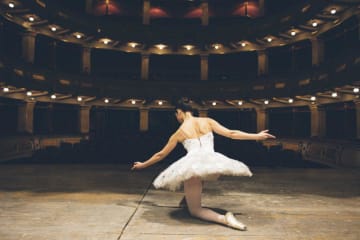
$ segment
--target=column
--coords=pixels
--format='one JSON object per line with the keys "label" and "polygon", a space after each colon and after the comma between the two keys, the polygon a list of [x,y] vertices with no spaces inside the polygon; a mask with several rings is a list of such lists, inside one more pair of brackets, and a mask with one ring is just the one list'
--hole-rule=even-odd
{"label": "column", "polygon": [[82,72],[86,74],[90,74],[91,72],[91,48],[88,48],[86,47],[82,49]]}
{"label": "column", "polygon": [[323,62],[324,58],[324,45],[322,40],[318,38],[313,38],[311,39],[312,49],[312,65],[314,66],[318,66]]}
{"label": "column", "polygon": [[79,133],[82,134],[88,134],[90,129],[90,112],[91,106],[85,105],[81,105],[79,106],[78,117],[78,123]]}
{"label": "column", "polygon": [[201,4],[202,16],[201,21],[202,19],[202,24],[203,26],[207,26],[209,23],[209,6],[207,1],[203,1]]}
{"label": "column", "polygon": [[311,116],[311,137],[325,137],[326,135],[326,113],[325,108],[318,106],[320,105],[313,104],[311,105],[309,105]]}
{"label": "column", "polygon": [[86,13],[88,14],[92,14],[93,12],[93,0],[86,0]]}
{"label": "column", "polygon": [[141,57],[141,80],[148,80],[149,78],[149,54],[142,54]]}
{"label": "column", "polygon": [[201,61],[201,80],[208,80],[208,55],[206,54],[202,54],[200,55]]}
{"label": "column", "polygon": [[208,109],[200,109],[198,110],[199,116],[200,117],[208,117]]}
{"label": "column", "polygon": [[354,100],[355,105],[356,117],[356,138],[359,139],[360,139],[360,100],[356,100],[355,102]]}
{"label": "column", "polygon": [[266,51],[264,50],[259,50],[258,53],[258,76],[267,75],[268,73],[268,55]]}
{"label": "column", "polygon": [[36,33],[32,32],[24,32],[22,36],[22,57],[25,61],[30,63],[34,63],[35,51]]}
{"label": "column", "polygon": [[144,0],[143,5],[143,24],[147,25],[150,24],[150,0]]}
{"label": "column", "polygon": [[256,109],[257,127],[257,132],[259,132],[268,128],[268,114],[265,108],[258,108]]}
{"label": "column", "polygon": [[265,14],[265,0],[259,0],[259,10],[260,16],[264,16]]}
{"label": "column", "polygon": [[149,109],[145,108],[140,108],[140,130],[141,132],[145,132],[148,131],[149,127]]}
{"label": "column", "polygon": [[18,132],[21,133],[28,133],[32,134],[33,132],[33,126],[34,110],[36,102],[37,101],[25,101],[18,106]]}

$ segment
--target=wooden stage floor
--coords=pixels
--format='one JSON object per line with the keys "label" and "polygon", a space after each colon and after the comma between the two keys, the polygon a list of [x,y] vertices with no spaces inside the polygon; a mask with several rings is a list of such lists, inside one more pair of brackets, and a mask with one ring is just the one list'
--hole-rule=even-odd
{"label": "wooden stage floor", "polygon": [[154,167],[141,172],[128,171],[130,166],[120,165],[110,165],[12,164],[1,164],[0,169],[0,240],[34,239],[39,240],[96,240],[151,240],[165,239],[180,240],[232,240],[245,239],[249,240],[298,239],[342,239],[360,240],[360,171],[352,169],[280,169],[274,168],[252,169],[254,174],[253,178],[237,177],[224,177],[219,181],[205,183],[202,205],[222,211],[229,210],[235,213],[238,219],[248,225],[248,231],[242,232],[219,225],[201,221],[190,217],[186,210],[178,207],[178,203],[184,195],[180,192],[171,192],[154,189],[151,185],[152,180],[159,171],[160,167]]}

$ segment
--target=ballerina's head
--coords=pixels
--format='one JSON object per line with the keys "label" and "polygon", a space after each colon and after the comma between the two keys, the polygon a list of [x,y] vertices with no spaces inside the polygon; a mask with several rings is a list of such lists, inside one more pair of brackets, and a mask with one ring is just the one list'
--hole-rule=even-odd
{"label": "ballerina's head", "polygon": [[182,98],[176,102],[175,107],[175,115],[177,119],[178,122],[181,123],[185,120],[186,117],[191,116],[193,115],[193,111],[194,111],[191,105],[190,106],[190,101],[186,98]]}

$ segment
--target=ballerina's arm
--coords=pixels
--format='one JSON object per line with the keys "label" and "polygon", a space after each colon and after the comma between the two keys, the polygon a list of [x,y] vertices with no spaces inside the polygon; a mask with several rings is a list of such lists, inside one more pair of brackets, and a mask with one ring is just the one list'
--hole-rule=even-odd
{"label": "ballerina's arm", "polygon": [[223,126],[216,121],[208,117],[208,121],[213,131],[218,134],[232,139],[243,140],[265,140],[269,138],[274,138],[276,137],[268,133],[268,130],[264,130],[258,133],[249,133],[238,130],[231,130]]}
{"label": "ballerina's arm", "polygon": [[169,139],[167,143],[163,148],[163,149],[156,153],[150,158],[147,161],[143,162],[135,162],[132,168],[132,170],[141,169],[145,168],[154,164],[160,161],[166,157],[176,146],[178,142],[177,133],[174,133]]}

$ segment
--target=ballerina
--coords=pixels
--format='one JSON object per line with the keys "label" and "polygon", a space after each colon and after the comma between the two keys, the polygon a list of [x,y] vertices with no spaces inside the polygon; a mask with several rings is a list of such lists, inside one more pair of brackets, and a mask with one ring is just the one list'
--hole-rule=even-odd
{"label": "ballerina", "polygon": [[233,139],[240,140],[264,140],[275,137],[266,130],[256,133],[248,133],[237,130],[230,130],[223,126],[213,119],[193,116],[193,110],[188,101],[181,99],[176,105],[176,110],[175,114],[178,121],[181,124],[177,131],[170,137],[167,143],[162,150],[156,153],[145,162],[135,162],[131,170],[139,170],[150,166],[165,158],[176,146],[180,141],[187,151],[186,155],[175,162],[157,176],[153,183],[155,188],[162,188],[174,191],[178,189],[183,185],[184,189],[186,204],[190,214],[194,217],[204,220],[219,223],[243,231],[247,229],[246,225],[238,221],[232,213],[228,212],[224,215],[218,213],[210,209],[201,207],[202,180],[215,180],[221,175],[244,176],[252,176],[252,173],[246,165],[240,161],[229,158],[222,154],[214,151],[213,140],[213,132],[220,135]]}

